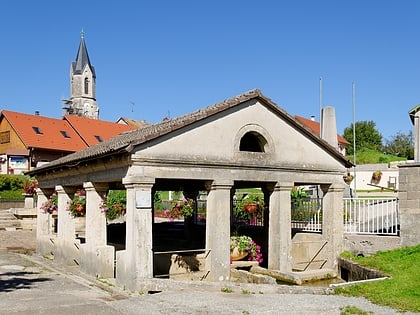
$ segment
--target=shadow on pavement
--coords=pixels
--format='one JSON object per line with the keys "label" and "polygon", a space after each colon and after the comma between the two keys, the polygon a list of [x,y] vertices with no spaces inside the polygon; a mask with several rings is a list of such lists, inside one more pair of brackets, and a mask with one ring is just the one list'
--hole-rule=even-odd
{"label": "shadow on pavement", "polygon": [[10,292],[15,290],[24,289],[30,289],[35,283],[39,282],[52,281],[52,279],[48,278],[26,278],[32,274],[37,274],[39,273],[23,272],[7,272],[5,273],[0,273],[0,292]]}

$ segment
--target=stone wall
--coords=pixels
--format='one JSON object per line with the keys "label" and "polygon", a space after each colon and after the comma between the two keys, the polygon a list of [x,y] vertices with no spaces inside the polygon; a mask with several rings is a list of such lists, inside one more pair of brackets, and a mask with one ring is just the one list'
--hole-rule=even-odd
{"label": "stone wall", "polygon": [[361,234],[350,234],[344,233],[343,250],[348,251],[356,255],[368,256],[374,254],[379,251],[386,251],[394,249],[401,247],[401,238],[397,236],[385,236]]}
{"label": "stone wall", "polygon": [[399,208],[400,214],[401,244],[403,246],[411,246],[420,244],[420,230],[418,227],[420,220],[420,163],[409,163],[411,164],[399,165],[399,191],[398,196],[400,200],[400,204]]}
{"label": "stone wall", "polygon": [[375,269],[363,266],[353,261],[340,257],[338,262],[339,264],[339,272],[340,278],[348,282],[353,281],[372,279],[385,277],[386,275]]}

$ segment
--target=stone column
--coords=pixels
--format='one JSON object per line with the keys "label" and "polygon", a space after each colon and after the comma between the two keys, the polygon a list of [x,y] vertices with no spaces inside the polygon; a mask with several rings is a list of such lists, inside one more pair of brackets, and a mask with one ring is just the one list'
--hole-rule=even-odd
{"label": "stone column", "polygon": [[152,190],[155,179],[131,176],[123,177],[123,183],[126,187],[127,191],[126,232],[126,250],[117,252],[117,268],[116,273],[117,283],[124,286],[133,291],[141,289],[141,281],[149,280],[153,278],[152,220]]}
{"label": "stone column", "polygon": [[103,197],[106,193],[108,189],[108,184],[100,183],[85,182],[83,186],[86,192],[86,243],[92,246],[99,246],[106,245],[107,241],[106,236],[106,219],[104,214],[99,207],[101,201]]}
{"label": "stone column", "polygon": [[75,240],[75,227],[72,215],[68,210],[67,212],[68,205],[72,199],[76,189],[73,187],[66,187],[59,185],[56,188],[58,200],[58,230],[56,244],[56,250],[54,254],[54,259],[61,263],[70,265],[75,263],[79,258],[79,248],[80,244]]}
{"label": "stone column", "polygon": [[37,215],[36,227],[37,247],[37,253],[43,256],[51,253],[53,248],[53,244],[50,240],[53,236],[53,220],[52,215],[48,213],[41,209],[42,205],[47,202],[49,198],[47,195],[51,195],[53,192],[53,190],[44,190],[40,188],[36,188],[37,200],[37,209],[36,207]]}
{"label": "stone column", "polygon": [[229,180],[215,180],[211,185],[210,190],[208,194],[207,201],[206,230],[206,249],[210,249],[210,252],[206,260],[206,270],[210,272],[206,280],[213,281],[226,281],[230,280],[230,229],[231,197],[231,192],[233,185],[233,181]]}
{"label": "stone column", "polygon": [[414,116],[413,118],[414,126],[414,161],[416,162],[420,162],[420,118],[419,120],[420,115],[420,111],[417,111]]}
{"label": "stone column", "polygon": [[27,209],[33,209],[34,207],[34,198],[33,194],[24,194],[24,208]]}
{"label": "stone column", "polygon": [[115,250],[113,246],[107,246],[107,225],[105,216],[99,207],[101,200],[108,190],[108,184],[100,183],[85,182],[83,186],[86,192],[86,243],[80,245],[80,264],[81,270],[88,274],[98,277],[109,278],[114,277],[114,260]]}
{"label": "stone column", "polygon": [[323,201],[323,210],[322,235],[326,242],[329,242],[325,245],[327,261],[323,268],[330,268],[338,272],[337,258],[342,252],[344,230],[343,223],[343,192],[346,184],[336,183],[329,185],[321,185],[321,188],[324,194]]}
{"label": "stone column", "polygon": [[420,243],[420,230],[418,226],[420,219],[420,163],[408,163],[399,166],[399,190],[398,194],[399,202],[399,214],[400,238],[401,246],[414,246]]}
{"label": "stone column", "polygon": [[293,187],[293,183],[280,183],[280,182],[275,185],[270,197],[269,210],[269,218],[268,265],[268,269],[277,270],[284,273],[291,272],[292,270],[292,259],[291,255],[292,251],[291,228],[291,191]]}

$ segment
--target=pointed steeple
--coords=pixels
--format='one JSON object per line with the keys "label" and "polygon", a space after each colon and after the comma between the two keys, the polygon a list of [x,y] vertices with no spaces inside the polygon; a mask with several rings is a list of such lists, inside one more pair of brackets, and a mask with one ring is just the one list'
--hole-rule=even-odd
{"label": "pointed steeple", "polygon": [[84,32],[82,29],[81,36],[81,40],[79,46],[78,52],[76,58],[76,59],[72,64],[73,70],[73,74],[81,74],[87,64],[90,67],[94,77],[96,77],[94,67],[91,65],[84,37]]}
{"label": "pointed steeple", "polygon": [[71,63],[70,70],[70,79],[71,95],[69,100],[64,100],[65,105],[64,108],[67,114],[99,119],[99,109],[96,100],[96,77],[95,70],[90,61],[85,42],[84,33],[82,30],[81,39],[77,55],[76,60]]}

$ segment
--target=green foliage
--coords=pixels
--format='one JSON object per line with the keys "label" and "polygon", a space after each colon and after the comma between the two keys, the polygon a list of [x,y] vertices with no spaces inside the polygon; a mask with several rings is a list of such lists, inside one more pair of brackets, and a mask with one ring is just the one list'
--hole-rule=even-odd
{"label": "green foliage", "polygon": [[364,311],[361,309],[355,306],[347,306],[345,307],[340,309],[340,315],[368,315],[373,314],[373,313],[369,311],[369,312]]}
{"label": "green foliage", "polygon": [[58,197],[55,191],[48,199],[47,201],[42,204],[40,208],[46,213],[52,213],[58,211]]}
{"label": "green foliage", "polygon": [[410,130],[408,134],[406,134],[399,132],[395,135],[391,137],[391,139],[385,141],[384,151],[388,154],[390,154],[408,159],[414,159],[414,139],[413,132]]}
{"label": "green foliage", "polygon": [[21,190],[6,190],[4,191],[0,191],[0,199],[7,200],[20,200],[24,199],[24,196],[22,194]]}
{"label": "green foliage", "polygon": [[186,218],[190,217],[194,214],[195,206],[195,202],[193,199],[184,197],[180,200],[173,200],[170,204],[166,210],[165,208],[164,215],[165,217],[169,218],[170,221],[175,221],[173,220],[178,219],[181,217]]}
{"label": "green foliage", "polygon": [[[357,164],[368,164],[385,163],[389,163],[395,161],[399,161],[406,160],[405,158],[383,153],[379,151],[368,149],[362,149],[358,151],[357,150],[356,160]],[[354,160],[353,156],[348,156],[349,159],[353,162],[354,162]]]}
{"label": "green foliage", "polygon": [[[355,136],[356,152],[362,149],[370,149],[380,151],[382,148],[382,136],[376,128],[375,122],[371,121],[359,121],[354,124],[355,130]],[[349,126],[344,129],[343,137],[347,140],[352,144],[354,139],[353,127],[353,123]],[[348,155],[353,155],[354,151],[353,145],[349,145],[346,150]]]}
{"label": "green foliage", "polygon": [[28,177],[21,175],[16,175],[0,174],[0,191],[10,190],[17,191],[19,190],[21,194],[23,192],[22,191],[24,183],[28,178]]}
{"label": "green foliage", "polygon": [[233,289],[228,287],[222,287],[221,290],[221,292],[226,293],[232,293],[233,291]]}
{"label": "green foliage", "polygon": [[370,300],[376,304],[389,306],[400,311],[420,312],[420,287],[418,281],[420,277],[420,270],[418,263],[420,260],[420,245],[410,247],[406,247],[390,251],[380,252],[374,255],[367,257],[352,257],[348,253],[345,255],[361,264],[373,268],[377,269],[391,276],[391,278],[383,281],[370,282],[337,289],[335,293],[354,296],[363,296]]}
{"label": "green foliage", "polygon": [[85,215],[86,209],[86,193],[84,189],[79,189],[75,194],[72,200],[69,204],[68,206],[68,210],[74,217],[83,216]]}
{"label": "green foliage", "polygon": [[102,202],[101,201],[100,207],[108,220],[113,220],[125,214],[126,210],[126,190],[110,190],[108,194]]}
{"label": "green foliage", "polygon": [[[264,209],[264,197],[262,193],[244,193],[242,197],[236,200],[235,206],[233,212],[233,214],[236,220],[249,220],[252,216],[257,215],[261,215]],[[255,204],[257,205],[257,209],[256,213],[250,213],[245,210],[245,206],[249,204]]]}
{"label": "green foliage", "polygon": [[161,211],[166,209],[166,205],[165,204],[162,200],[162,195],[165,195],[165,193],[168,197],[168,192],[166,191],[157,191],[154,193],[153,200],[154,198],[153,205],[155,210],[157,210]]}
{"label": "green foliage", "polygon": [[294,186],[291,192],[291,195],[292,203],[300,200],[309,198],[309,196],[306,192],[304,188],[305,187],[299,187],[295,186],[295,188]]}

